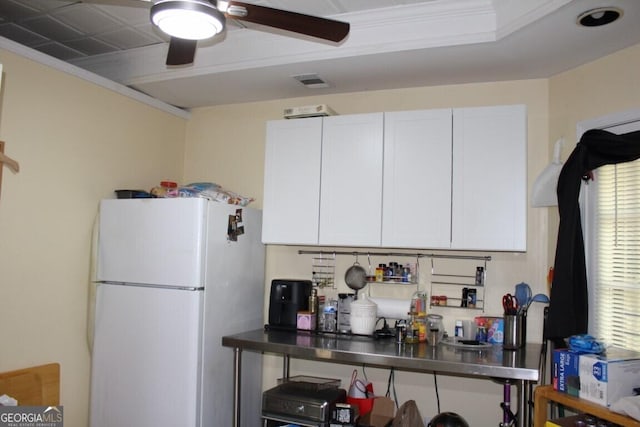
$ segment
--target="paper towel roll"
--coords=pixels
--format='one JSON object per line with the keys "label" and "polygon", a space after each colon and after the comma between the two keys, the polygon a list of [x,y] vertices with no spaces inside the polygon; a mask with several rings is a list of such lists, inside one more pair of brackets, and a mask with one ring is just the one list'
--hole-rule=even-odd
{"label": "paper towel roll", "polygon": [[411,300],[409,299],[380,298],[370,297],[369,299],[377,304],[377,317],[384,317],[388,319],[404,319],[408,317],[408,313],[410,310]]}

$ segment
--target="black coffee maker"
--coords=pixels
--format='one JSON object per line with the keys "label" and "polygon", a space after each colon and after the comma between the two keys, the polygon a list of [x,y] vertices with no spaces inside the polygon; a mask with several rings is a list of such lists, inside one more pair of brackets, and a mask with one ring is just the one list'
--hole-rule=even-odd
{"label": "black coffee maker", "polygon": [[312,282],[308,280],[284,279],[274,279],[271,284],[269,312],[269,326],[274,328],[293,329],[297,329],[297,312],[309,310],[308,303],[312,287]]}

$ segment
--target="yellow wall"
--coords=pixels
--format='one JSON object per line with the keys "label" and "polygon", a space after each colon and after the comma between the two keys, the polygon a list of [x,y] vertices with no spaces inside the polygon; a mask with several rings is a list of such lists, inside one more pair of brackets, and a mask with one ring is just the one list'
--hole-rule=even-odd
{"label": "yellow wall", "polygon": [[65,427],[87,426],[90,358],[87,343],[87,309],[91,232],[100,199],[113,196],[112,190],[119,188],[150,188],[162,179],[181,179],[183,172],[185,121],[90,83],[0,50],[0,61],[4,66],[0,118],[0,139],[6,142],[5,153],[21,163],[18,175],[4,167],[0,200],[0,372],[51,362],[61,363],[61,399],[64,406]]}

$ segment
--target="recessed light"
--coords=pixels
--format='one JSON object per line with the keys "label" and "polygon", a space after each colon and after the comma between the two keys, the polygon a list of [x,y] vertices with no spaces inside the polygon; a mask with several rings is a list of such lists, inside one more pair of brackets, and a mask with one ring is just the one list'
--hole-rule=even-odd
{"label": "recessed light", "polygon": [[620,18],[623,14],[622,9],[614,7],[602,7],[589,10],[582,13],[577,17],[577,23],[582,26],[589,27],[596,27],[609,24]]}

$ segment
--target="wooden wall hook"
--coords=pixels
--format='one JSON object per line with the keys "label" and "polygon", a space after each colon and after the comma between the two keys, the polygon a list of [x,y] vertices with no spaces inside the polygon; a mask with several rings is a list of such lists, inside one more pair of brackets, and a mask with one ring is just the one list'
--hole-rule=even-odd
{"label": "wooden wall hook", "polygon": [[0,163],[6,164],[14,173],[18,173],[19,171],[19,163],[13,159],[8,156],[4,154],[4,141],[0,141]]}

